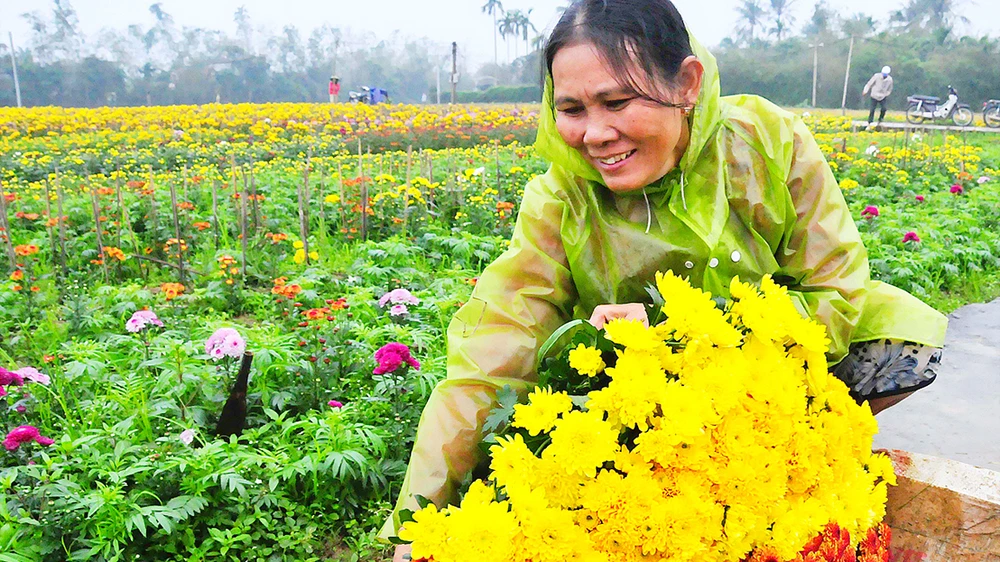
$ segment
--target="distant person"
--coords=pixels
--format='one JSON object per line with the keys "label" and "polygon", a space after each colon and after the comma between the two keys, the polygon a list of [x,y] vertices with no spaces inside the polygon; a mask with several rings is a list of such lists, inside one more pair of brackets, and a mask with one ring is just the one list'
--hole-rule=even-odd
{"label": "distant person", "polygon": [[329,89],[330,103],[335,103],[339,101],[339,94],[340,90],[339,77],[332,76],[329,84]]}
{"label": "distant person", "polygon": [[868,128],[871,129],[874,118],[876,107],[881,106],[881,110],[878,120],[878,126],[881,126],[886,113],[886,101],[891,94],[893,89],[893,80],[891,76],[891,68],[885,65],[880,72],[873,75],[864,88],[862,96],[871,95],[871,107],[868,119]]}

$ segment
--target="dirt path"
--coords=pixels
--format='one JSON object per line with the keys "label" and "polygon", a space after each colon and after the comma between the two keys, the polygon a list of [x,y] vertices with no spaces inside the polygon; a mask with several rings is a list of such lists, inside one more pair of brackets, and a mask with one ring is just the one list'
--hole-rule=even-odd
{"label": "dirt path", "polygon": [[953,459],[980,467],[1000,471],[1000,299],[991,303],[965,306],[951,315],[944,355],[937,379],[932,385],[877,416],[881,433],[875,437],[875,447],[899,449]]}

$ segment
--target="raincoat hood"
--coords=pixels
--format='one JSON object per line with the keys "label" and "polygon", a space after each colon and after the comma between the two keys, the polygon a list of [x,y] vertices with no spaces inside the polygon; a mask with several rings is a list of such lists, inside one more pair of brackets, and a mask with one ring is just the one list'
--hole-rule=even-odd
{"label": "raincoat hood", "polygon": [[[700,61],[704,68],[702,86],[696,106],[690,118],[690,133],[689,144],[679,165],[681,172],[687,173],[718,127],[721,121],[721,106],[720,102],[721,90],[717,63],[715,57],[691,35],[690,42],[693,53]],[[554,105],[554,91],[551,76],[547,76],[545,85],[538,133],[536,138],[535,147],[539,154],[550,162],[563,168],[568,172],[579,177],[604,184],[601,175],[579,152],[568,145],[559,134],[556,128]],[[647,186],[647,192],[661,191],[665,182],[661,181],[659,185]]]}

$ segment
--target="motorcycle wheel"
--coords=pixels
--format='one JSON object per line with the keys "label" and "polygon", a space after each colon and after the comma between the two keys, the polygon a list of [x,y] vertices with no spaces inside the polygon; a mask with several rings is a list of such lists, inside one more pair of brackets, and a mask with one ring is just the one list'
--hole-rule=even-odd
{"label": "motorcycle wheel", "polygon": [[919,108],[918,104],[912,104],[907,107],[906,114],[906,118],[909,123],[914,124],[919,124],[924,121],[923,112]]}
{"label": "motorcycle wheel", "polygon": [[1000,127],[1000,106],[994,106],[987,108],[983,115],[984,121],[987,126],[992,128],[996,128]]}
{"label": "motorcycle wheel", "polygon": [[955,110],[952,117],[953,122],[957,125],[963,127],[968,126],[974,121],[974,115],[970,109],[966,107],[960,107]]}

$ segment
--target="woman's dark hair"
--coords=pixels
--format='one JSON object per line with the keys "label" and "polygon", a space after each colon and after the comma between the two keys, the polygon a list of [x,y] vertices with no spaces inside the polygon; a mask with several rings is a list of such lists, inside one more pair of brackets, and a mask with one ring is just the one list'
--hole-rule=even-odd
{"label": "woman's dark hair", "polygon": [[[646,91],[658,79],[667,84],[672,84],[684,59],[693,54],[687,29],[682,17],[670,0],[575,0],[565,11],[551,33],[545,47],[546,74],[551,77],[553,60],[559,50],[571,44],[585,41],[593,44],[621,84],[639,95],[661,102],[664,92]],[[646,75],[638,77],[632,75],[633,64],[637,65]],[[643,84],[650,84],[644,90]]]}

